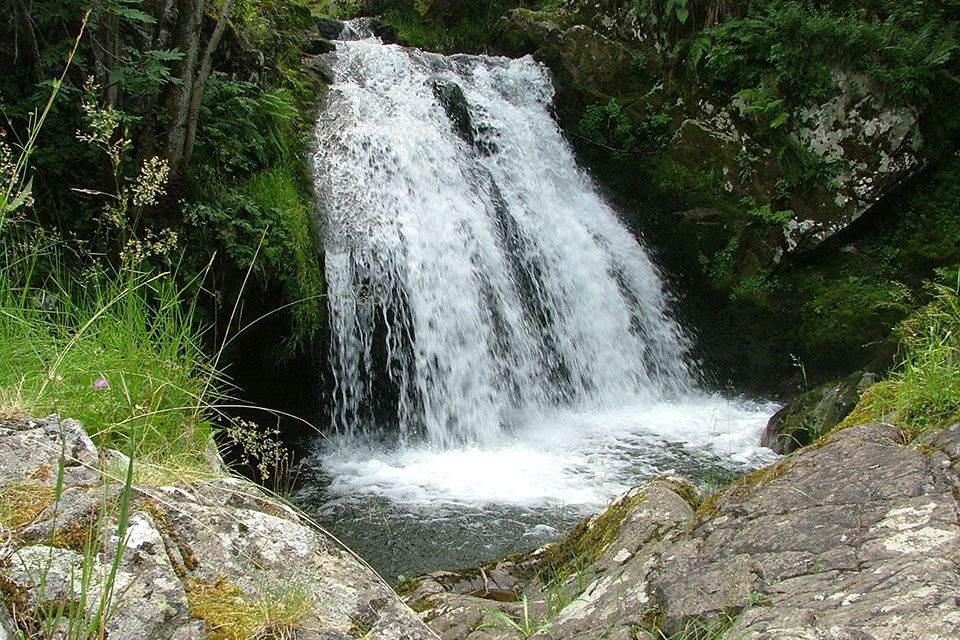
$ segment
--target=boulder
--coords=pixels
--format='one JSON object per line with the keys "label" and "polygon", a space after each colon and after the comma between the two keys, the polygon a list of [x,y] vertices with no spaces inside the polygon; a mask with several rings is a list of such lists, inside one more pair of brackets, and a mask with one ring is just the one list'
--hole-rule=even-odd
{"label": "boulder", "polygon": [[[604,513],[586,520],[561,542],[470,571],[426,576],[411,583],[404,597],[443,638],[512,638],[517,629],[505,623],[501,611],[536,638],[577,639],[597,638],[658,639],[682,632],[693,638],[727,629],[725,637],[759,639],[843,638],[865,640],[960,637],[960,590],[954,570],[960,560],[960,466],[960,424],[925,438],[923,450],[907,445],[898,427],[876,423],[846,429],[775,464],[755,472],[703,502],[686,482],[663,477],[620,496]],[[503,583],[519,595],[518,602],[504,603],[481,597]],[[504,564],[505,576],[490,577]]]}
{"label": "boulder", "polygon": [[339,38],[344,29],[345,25],[343,22],[329,18],[319,17],[314,17],[318,32],[320,36],[328,40],[335,40]]}
{"label": "boulder", "polygon": [[320,55],[334,51],[335,51],[336,47],[332,42],[324,38],[313,38],[305,46],[304,52],[309,55]]}
{"label": "boulder", "polygon": [[461,87],[455,83],[441,78],[435,78],[432,84],[434,93],[447,115],[455,133],[471,146],[474,142],[474,133],[468,104]]}
{"label": "boulder", "polygon": [[[126,485],[124,455],[98,451],[77,422],[52,417],[44,419],[0,422],[0,450],[3,454],[0,484],[5,500],[12,495],[12,508],[0,510],[0,529],[9,528],[11,553],[0,553],[0,578],[6,614],[12,608],[22,629],[29,630],[44,622],[65,630],[68,616],[56,610],[82,612],[87,622],[102,608],[104,633],[111,638],[200,640],[215,637],[294,637],[305,640],[367,637],[411,640],[437,638],[358,557],[286,505],[245,480],[228,476],[218,468],[191,474],[191,481]],[[63,463],[65,486],[58,498],[51,489]],[[146,470],[133,466],[135,478]]]}
{"label": "boulder", "polygon": [[761,439],[761,445],[773,449],[776,453],[786,454],[816,441],[841,422],[856,406],[864,390],[879,379],[876,374],[857,371],[842,379],[828,382],[793,398],[770,418]]}

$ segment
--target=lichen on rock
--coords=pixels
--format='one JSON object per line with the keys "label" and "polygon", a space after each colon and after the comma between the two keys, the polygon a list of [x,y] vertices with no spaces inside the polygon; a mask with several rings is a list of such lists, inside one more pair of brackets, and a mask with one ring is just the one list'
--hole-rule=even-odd
{"label": "lichen on rock", "polygon": [[[94,624],[98,615],[105,634],[127,640],[164,638],[186,640],[288,637],[304,639],[354,638],[355,622],[362,619],[367,638],[436,638],[377,575],[335,541],[249,481],[225,476],[219,466],[187,486],[130,486],[112,477],[108,455],[101,456],[78,423],[53,417],[38,421],[25,420],[0,422],[0,451],[18,463],[3,467],[5,491],[20,488],[32,501],[38,481],[29,479],[39,465],[53,465],[53,477],[42,482],[55,483],[59,468],[68,469],[59,499],[43,508],[17,509],[16,518],[5,518],[15,552],[0,565],[5,605],[15,604],[16,623],[27,631],[41,625]],[[58,455],[65,447],[68,457],[61,462]]]}

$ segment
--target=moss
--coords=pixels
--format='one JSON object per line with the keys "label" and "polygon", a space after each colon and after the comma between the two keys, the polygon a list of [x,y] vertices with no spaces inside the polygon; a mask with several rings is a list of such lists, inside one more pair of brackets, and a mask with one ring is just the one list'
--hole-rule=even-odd
{"label": "moss", "polygon": [[624,519],[630,511],[647,499],[643,491],[623,497],[609,506],[600,514],[581,521],[564,540],[547,546],[538,560],[536,575],[542,581],[561,581],[576,571],[578,566],[589,565],[595,562],[615,538]]}
{"label": "moss", "polygon": [[886,380],[874,384],[865,390],[859,402],[849,414],[837,425],[826,434],[819,442],[823,442],[825,438],[849,427],[880,421],[894,408],[896,386]]}
{"label": "moss", "polygon": [[662,635],[659,631],[660,625],[663,618],[663,612],[658,604],[654,604],[644,609],[641,613],[639,624],[631,625],[630,630],[630,636],[632,640],[645,640],[652,637],[655,638]]}
{"label": "moss", "polygon": [[243,607],[243,592],[235,585],[220,578],[212,586],[203,581],[193,581],[185,585],[186,596],[191,617],[203,620],[206,624],[211,640],[240,640],[241,636],[235,634],[235,621],[232,614]]}
{"label": "moss", "polygon": [[[188,572],[197,568],[198,562],[190,549],[176,534],[175,530],[171,527],[166,518],[166,510],[153,500],[149,498],[143,498],[137,502],[137,508],[147,513],[151,518],[155,527],[161,534],[164,545],[174,571],[181,580],[185,578]],[[176,558],[181,558],[182,564],[176,559]],[[172,546],[176,547],[175,551]]]}
{"label": "moss", "polygon": [[713,495],[703,502],[697,510],[697,514],[701,521],[717,514],[719,500],[726,498],[737,500],[742,499],[751,491],[756,488],[762,487],[779,478],[794,465],[792,458],[785,458],[777,463],[749,472],[728,488]]}
{"label": "moss", "polygon": [[438,601],[436,598],[427,597],[407,605],[415,612],[419,614],[434,608]]}
{"label": "moss", "polygon": [[700,501],[700,496],[696,488],[687,482],[678,479],[668,475],[662,475],[654,478],[654,481],[660,482],[668,485],[671,490],[685,501],[691,508],[695,510],[699,507]]}
{"label": "moss", "polygon": [[408,595],[417,589],[422,584],[423,578],[421,577],[405,580],[402,584],[398,585],[395,589],[396,594],[401,597]]}
{"label": "moss", "polygon": [[0,525],[12,529],[16,528],[33,521],[41,512],[54,503],[55,489],[39,482],[28,481],[0,482]]}
{"label": "moss", "polygon": [[205,581],[195,580],[186,584],[185,588],[190,615],[205,622],[211,640],[250,640],[293,637],[295,630],[302,627],[302,622],[313,610],[310,595],[306,589],[296,581],[271,586],[262,593],[255,595],[246,594],[236,585],[227,581],[221,577],[212,585]]}

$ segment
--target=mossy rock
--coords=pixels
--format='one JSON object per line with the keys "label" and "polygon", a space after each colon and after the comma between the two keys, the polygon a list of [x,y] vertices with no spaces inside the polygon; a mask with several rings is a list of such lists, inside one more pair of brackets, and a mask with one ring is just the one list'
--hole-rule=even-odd
{"label": "mossy rock", "polygon": [[864,390],[877,379],[877,375],[857,371],[842,379],[831,381],[794,398],[772,416],[767,425],[760,443],[779,453],[786,454],[814,442],[829,432],[854,410]]}
{"label": "mossy rock", "polygon": [[537,577],[542,582],[561,581],[582,567],[592,565],[616,538],[621,524],[631,510],[646,500],[646,494],[638,489],[624,494],[601,513],[581,521],[565,539],[547,546],[538,558]]}

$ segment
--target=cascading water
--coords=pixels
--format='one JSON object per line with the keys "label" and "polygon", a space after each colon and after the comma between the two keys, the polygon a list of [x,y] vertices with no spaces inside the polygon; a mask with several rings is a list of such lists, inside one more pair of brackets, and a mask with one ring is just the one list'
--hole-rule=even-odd
{"label": "cascading water", "polygon": [[[396,519],[389,539],[416,510],[416,526],[455,527],[450,540],[494,528],[500,532],[475,549],[452,556],[461,565],[506,549],[503,543],[528,534],[530,546],[642,478],[677,467],[694,474],[707,468],[754,464],[766,454],[752,445],[771,408],[733,404],[695,392],[695,376],[685,360],[687,340],[670,314],[661,279],[646,253],[580,171],[549,111],[553,91],[546,71],[534,61],[470,56],[445,57],[367,40],[338,44],[334,62],[335,81],[317,128],[316,178],[322,214],[331,343],[333,443],[318,454],[326,486],[320,498],[308,492],[299,499],[342,525],[370,495],[380,498],[377,517]],[[391,542],[380,539],[370,546],[387,555],[378,564],[388,572],[411,569],[392,556]],[[479,530],[473,516],[486,512]],[[424,537],[416,527],[406,535]]]}

